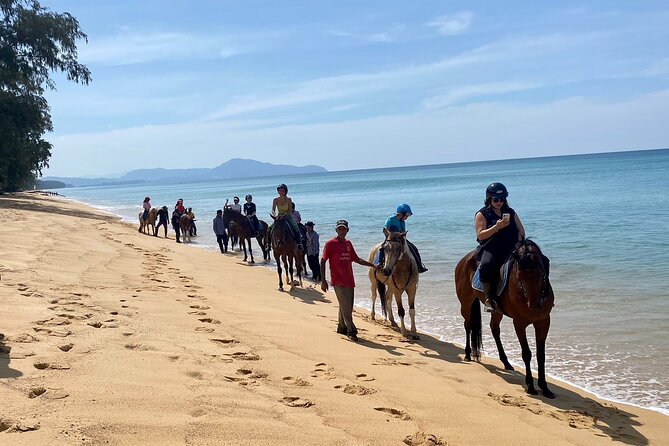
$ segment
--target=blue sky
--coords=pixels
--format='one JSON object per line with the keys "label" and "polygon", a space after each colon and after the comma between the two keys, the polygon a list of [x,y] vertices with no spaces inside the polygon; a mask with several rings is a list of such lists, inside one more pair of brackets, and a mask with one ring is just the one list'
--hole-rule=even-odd
{"label": "blue sky", "polygon": [[341,170],[669,147],[669,4],[665,1],[538,2],[496,1],[267,1],[126,1],[48,0],[43,6],[75,15],[90,39],[79,46],[79,60],[90,67],[94,81],[88,86],[73,84],[56,75],[57,91],[48,93],[55,129],[47,138],[55,145],[47,175],[81,176],[118,174],[137,168],[212,167],[236,157],[296,165],[317,164],[331,170]]}

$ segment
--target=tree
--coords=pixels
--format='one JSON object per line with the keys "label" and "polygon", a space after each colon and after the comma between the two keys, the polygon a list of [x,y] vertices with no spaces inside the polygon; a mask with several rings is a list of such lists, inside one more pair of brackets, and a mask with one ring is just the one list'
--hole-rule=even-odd
{"label": "tree", "polygon": [[0,0],[0,191],[15,191],[32,184],[48,164],[51,153],[52,145],[42,137],[53,130],[49,106],[43,95],[46,89],[55,90],[55,83],[49,76],[54,72],[64,72],[68,80],[87,85],[92,78],[89,69],[77,61],[77,39],[86,41],[87,37],[80,28],[79,23],[71,14],[53,12],[41,6],[37,0]]}

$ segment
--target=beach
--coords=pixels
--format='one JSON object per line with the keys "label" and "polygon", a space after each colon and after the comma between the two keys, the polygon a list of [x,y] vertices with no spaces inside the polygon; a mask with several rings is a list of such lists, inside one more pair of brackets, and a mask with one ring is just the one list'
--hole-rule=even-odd
{"label": "beach", "polygon": [[[526,395],[523,371],[507,372],[496,359],[483,358],[480,363],[464,363],[462,348],[421,332],[421,340],[410,343],[383,322],[370,320],[369,313],[356,309],[354,316],[361,342],[355,343],[336,333],[337,305],[333,293],[324,294],[307,280],[292,292],[278,292],[276,272],[247,264],[237,255],[224,255],[174,243],[172,231],[169,240],[138,234],[136,227],[95,209],[58,198],[29,194],[0,196],[0,208],[5,221],[0,237],[0,330],[2,334],[0,362],[3,408],[0,417],[0,443],[13,445],[82,444],[381,445],[443,445],[630,444],[666,444],[669,433],[668,417],[657,412],[603,400],[561,382],[549,381],[557,399]],[[368,283],[357,282],[356,296],[368,295]],[[210,219],[202,218],[200,231],[209,231]],[[329,238],[325,229],[320,240]]]}

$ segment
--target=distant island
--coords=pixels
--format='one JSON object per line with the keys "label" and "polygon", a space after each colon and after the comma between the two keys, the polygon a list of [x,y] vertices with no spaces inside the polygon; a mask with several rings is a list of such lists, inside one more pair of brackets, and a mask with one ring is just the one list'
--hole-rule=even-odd
{"label": "distant island", "polygon": [[300,166],[271,164],[248,159],[234,158],[214,168],[168,169],[161,168],[133,170],[117,178],[87,178],[47,176],[37,181],[38,187],[47,188],[94,186],[132,184],[175,181],[173,182],[194,182],[236,178],[246,178],[270,176],[303,174],[327,172],[325,168],[314,165]]}

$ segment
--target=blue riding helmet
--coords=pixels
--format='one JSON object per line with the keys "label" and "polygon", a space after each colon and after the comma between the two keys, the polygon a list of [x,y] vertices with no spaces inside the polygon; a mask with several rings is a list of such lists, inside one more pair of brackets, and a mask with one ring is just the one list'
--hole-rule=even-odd
{"label": "blue riding helmet", "polygon": [[412,211],[410,206],[408,204],[404,203],[399,205],[396,210],[397,213],[400,214],[412,215]]}

